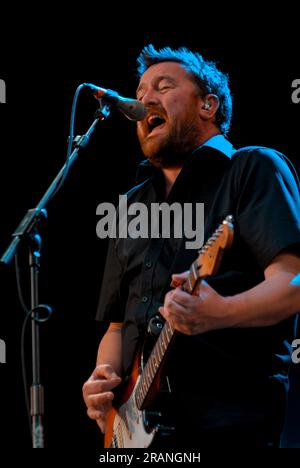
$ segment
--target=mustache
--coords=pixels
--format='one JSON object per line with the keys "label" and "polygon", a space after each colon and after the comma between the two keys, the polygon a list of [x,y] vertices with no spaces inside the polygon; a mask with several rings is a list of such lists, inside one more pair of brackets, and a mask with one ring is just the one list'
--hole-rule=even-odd
{"label": "mustache", "polygon": [[144,107],[146,107],[147,113],[151,113],[156,112],[160,113],[165,114],[166,112],[162,105],[152,104],[148,104],[148,105]]}

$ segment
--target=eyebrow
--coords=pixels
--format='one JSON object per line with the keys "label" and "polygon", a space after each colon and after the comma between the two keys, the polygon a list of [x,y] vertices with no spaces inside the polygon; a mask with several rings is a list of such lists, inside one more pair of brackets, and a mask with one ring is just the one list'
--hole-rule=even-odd
{"label": "eyebrow", "polygon": [[[176,83],[176,79],[173,77],[169,75],[160,75],[155,78],[154,77],[154,82],[156,86],[160,81],[164,80],[167,80],[174,84]],[[142,89],[146,86],[142,83],[137,87],[136,92],[136,94]]]}

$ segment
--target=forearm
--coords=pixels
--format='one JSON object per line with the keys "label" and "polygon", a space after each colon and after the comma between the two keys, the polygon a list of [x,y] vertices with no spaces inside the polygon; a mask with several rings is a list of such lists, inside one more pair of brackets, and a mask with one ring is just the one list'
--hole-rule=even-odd
{"label": "forearm", "polygon": [[122,343],[121,328],[122,324],[111,324],[107,331],[103,337],[99,345],[97,357],[97,365],[103,364],[107,364],[111,365],[115,372],[119,375],[121,375],[122,363]]}
{"label": "forearm", "polygon": [[230,297],[226,298],[227,303],[230,313],[230,318],[233,327],[256,327],[273,325],[287,318],[300,310],[300,285],[291,285],[290,283],[295,274],[288,272],[278,272],[277,274],[266,279],[261,283],[255,287],[243,293]]}

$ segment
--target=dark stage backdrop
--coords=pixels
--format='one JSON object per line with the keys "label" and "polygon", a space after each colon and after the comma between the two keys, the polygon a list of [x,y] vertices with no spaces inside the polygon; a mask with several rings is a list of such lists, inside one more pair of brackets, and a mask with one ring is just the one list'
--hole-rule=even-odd
{"label": "dark stage backdrop", "polygon": [[[103,87],[115,89],[122,95],[135,97],[135,59],[142,47],[151,41],[156,45],[186,46],[199,50],[206,58],[216,61],[223,70],[229,73],[234,100],[234,117],[229,137],[235,146],[258,145],[274,147],[287,155],[300,170],[299,122],[300,105],[292,102],[292,81],[300,78],[295,42],[271,34],[258,33],[253,23],[251,39],[245,30],[229,39],[226,31],[209,35],[193,30],[188,33],[176,28],[167,32],[146,30],[118,32],[119,46],[110,43],[110,35],[95,38],[88,35],[82,44],[79,30],[74,44],[38,47],[39,35],[24,45],[20,39],[11,61],[2,63],[0,78],[6,82],[6,104],[0,104],[0,168],[1,172],[0,197],[1,216],[0,235],[0,253],[8,246],[11,234],[27,210],[35,205],[64,162],[72,98],[76,88],[81,82],[91,82]],[[74,165],[63,188],[48,207],[48,220],[43,231],[43,248],[40,281],[40,301],[51,305],[54,312],[50,321],[41,326],[41,358],[42,380],[45,387],[45,434],[47,447],[54,449],[70,446],[95,450],[100,447],[100,436],[96,426],[87,417],[81,395],[82,384],[93,370],[98,342],[103,332],[94,320],[107,244],[96,237],[96,206],[101,202],[114,200],[119,193],[123,193],[133,185],[136,166],[141,156],[135,137],[135,124],[116,111],[107,121],[99,125],[87,151]],[[14,269],[12,265],[0,271],[0,338],[6,342],[6,364],[0,364],[1,399],[0,408],[3,447],[12,442],[19,449],[31,446],[24,402],[21,373],[20,346],[21,327],[24,316],[17,298]],[[300,446],[300,408],[297,397],[300,387],[300,365],[292,365],[289,409],[284,441],[287,446]],[[92,121],[98,103],[85,91],[80,97],[76,119],[76,134],[82,134]],[[22,257],[22,280],[27,302],[29,285],[26,257]],[[30,374],[30,333],[26,337],[26,363]]]}

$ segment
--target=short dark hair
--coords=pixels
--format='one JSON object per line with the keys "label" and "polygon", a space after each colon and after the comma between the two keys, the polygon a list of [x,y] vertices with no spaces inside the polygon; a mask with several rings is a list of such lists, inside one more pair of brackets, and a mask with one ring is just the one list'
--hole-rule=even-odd
{"label": "short dark hair", "polygon": [[139,79],[151,65],[162,62],[167,61],[177,62],[181,64],[191,73],[191,77],[198,87],[203,97],[207,94],[211,93],[216,95],[219,100],[219,107],[216,113],[216,123],[224,135],[226,135],[230,127],[232,112],[232,98],[229,86],[229,79],[228,75],[218,70],[214,62],[204,60],[200,54],[184,47],[177,49],[173,49],[167,47],[157,50],[150,44],[144,47],[137,59],[137,71]]}

